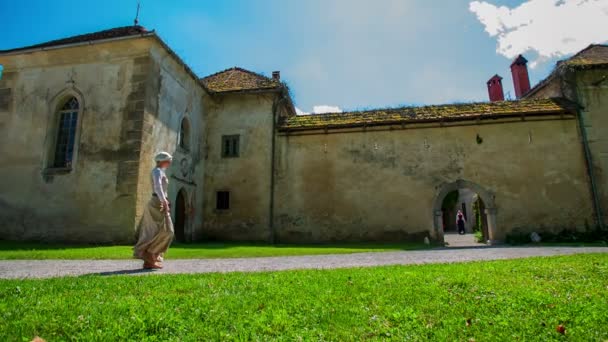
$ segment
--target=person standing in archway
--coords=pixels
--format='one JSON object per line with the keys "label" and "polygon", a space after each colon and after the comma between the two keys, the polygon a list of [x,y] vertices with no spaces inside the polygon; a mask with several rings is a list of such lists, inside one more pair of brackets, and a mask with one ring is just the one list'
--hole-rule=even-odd
{"label": "person standing in archway", "polygon": [[456,221],[458,229],[459,234],[461,234],[461,235],[465,234],[465,223],[466,223],[463,212],[460,210],[458,210],[457,215]]}
{"label": "person standing in archway", "polygon": [[134,257],[140,259],[144,260],[143,269],[157,269],[162,268],[163,255],[168,249],[174,237],[174,230],[170,212],[170,206],[168,198],[168,179],[164,171],[171,165],[172,157],[168,152],[160,152],[155,156],[156,166],[152,171],[152,178],[153,192],[152,197],[145,208],[138,229],[138,240],[134,247]]}

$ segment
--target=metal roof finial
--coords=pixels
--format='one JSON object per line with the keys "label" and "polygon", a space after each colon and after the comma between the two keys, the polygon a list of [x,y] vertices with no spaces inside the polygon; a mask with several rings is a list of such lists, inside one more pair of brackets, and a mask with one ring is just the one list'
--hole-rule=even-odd
{"label": "metal roof finial", "polygon": [[139,22],[138,17],[139,17],[140,5],[140,1],[137,1],[137,6],[136,15],[134,21],[134,26],[138,26]]}

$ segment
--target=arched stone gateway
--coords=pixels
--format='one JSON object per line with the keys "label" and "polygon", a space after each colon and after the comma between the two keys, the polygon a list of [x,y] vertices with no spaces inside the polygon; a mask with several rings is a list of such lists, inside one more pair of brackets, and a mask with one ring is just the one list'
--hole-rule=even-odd
{"label": "arched stone gateway", "polygon": [[433,236],[437,241],[444,242],[443,219],[442,203],[447,194],[453,191],[461,189],[469,189],[475,192],[481,199],[485,205],[485,213],[487,220],[487,224],[488,234],[487,238],[489,243],[493,244],[497,243],[496,216],[497,212],[495,202],[495,195],[491,192],[475,183],[464,180],[459,180],[449,183],[445,183],[437,188],[438,190],[435,196],[433,204],[433,223],[434,227]]}

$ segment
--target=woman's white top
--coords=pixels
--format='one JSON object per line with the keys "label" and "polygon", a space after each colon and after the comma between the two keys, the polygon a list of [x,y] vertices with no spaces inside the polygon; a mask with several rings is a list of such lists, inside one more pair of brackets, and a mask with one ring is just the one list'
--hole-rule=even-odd
{"label": "woman's white top", "polygon": [[167,195],[168,187],[168,179],[163,169],[157,167],[152,170],[152,177],[153,191],[161,201],[167,201],[168,199]]}

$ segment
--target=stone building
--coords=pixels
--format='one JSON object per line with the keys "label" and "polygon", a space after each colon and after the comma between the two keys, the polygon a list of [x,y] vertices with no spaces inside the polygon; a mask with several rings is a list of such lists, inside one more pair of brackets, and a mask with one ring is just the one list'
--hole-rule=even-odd
{"label": "stone building", "polygon": [[296,115],[288,90],[277,71],[268,77],[235,67],[200,79],[155,33],[133,25],[0,52],[0,150],[5,159],[0,171],[0,237],[5,239],[107,243],[130,243],[145,204],[151,195],[150,176],[154,154],[163,149],[175,155],[174,164],[168,172],[177,241],[220,240],[299,242],[421,240],[423,236],[443,240],[442,201],[449,192],[466,189],[483,200],[486,239],[500,242],[511,232],[572,230],[603,226],[604,208],[608,208],[608,141],[600,134],[608,125],[608,46],[593,45],[559,65],[547,79],[531,89],[523,56],[511,65],[519,100],[502,102],[502,79],[497,75],[487,82],[491,102],[398,108],[304,116]]}

